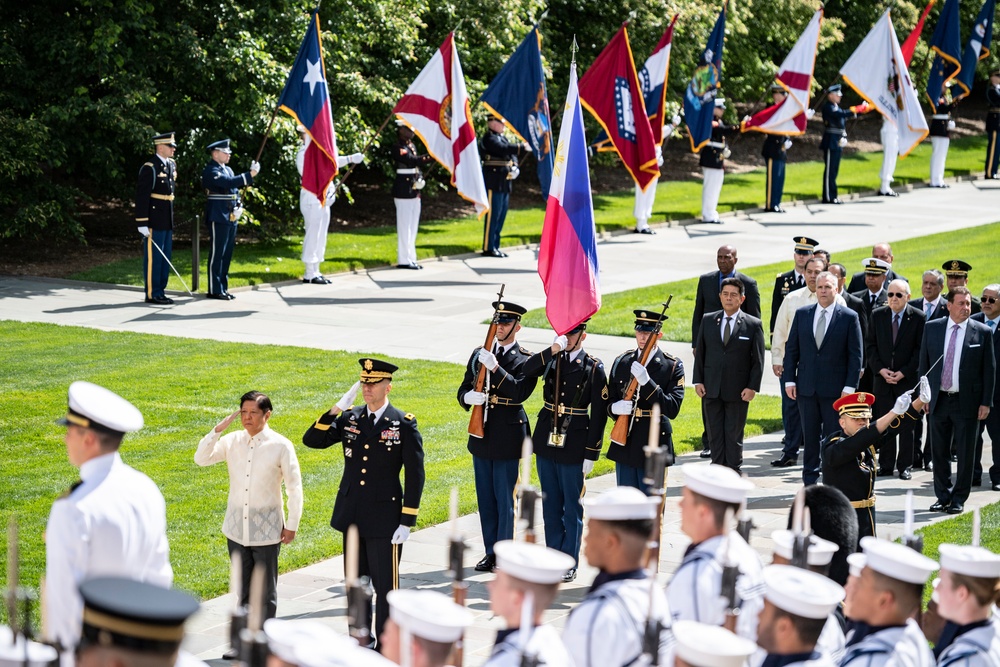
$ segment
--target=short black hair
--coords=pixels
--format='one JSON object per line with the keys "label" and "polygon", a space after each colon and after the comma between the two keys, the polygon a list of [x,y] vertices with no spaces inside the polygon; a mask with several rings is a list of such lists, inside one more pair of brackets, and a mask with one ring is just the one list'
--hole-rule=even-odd
{"label": "short black hair", "polygon": [[723,280],[720,286],[720,293],[725,286],[733,286],[737,288],[741,296],[745,295],[745,286],[742,280],[738,278],[734,277],[730,277]]}
{"label": "short black hair", "polygon": [[264,413],[271,412],[273,409],[270,398],[265,393],[254,390],[246,393],[240,398],[240,407],[247,401],[254,401]]}

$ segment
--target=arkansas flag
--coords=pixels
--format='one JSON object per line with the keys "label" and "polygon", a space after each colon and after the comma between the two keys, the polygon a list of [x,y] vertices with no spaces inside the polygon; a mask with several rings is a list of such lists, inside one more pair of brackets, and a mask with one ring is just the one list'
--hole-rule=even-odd
{"label": "arkansas flag", "polygon": [[587,150],[575,62],[571,67],[567,99],[561,125],[554,168],[543,226],[539,254],[538,272],[546,294],[546,315],[554,330],[561,336],[598,311],[601,303],[595,226],[591,194]]}
{"label": "arkansas flag", "polygon": [[898,154],[904,157],[928,135],[927,123],[919,103],[919,97],[910,78],[901,49],[890,18],[890,10],[886,11],[841,69],[840,73],[844,79],[863,98],[896,127],[898,135]]}
{"label": "arkansas flag", "polygon": [[305,154],[301,187],[315,194],[320,201],[325,201],[325,193],[337,172],[337,151],[319,29],[319,15],[315,12],[278,103],[280,109],[294,118],[303,127],[311,140]]}
{"label": "arkansas flag", "polygon": [[451,32],[394,108],[393,113],[421,139],[430,155],[451,174],[451,183],[462,197],[475,205],[478,217],[482,217],[489,209],[488,201],[463,73],[454,42],[454,36]]}
{"label": "arkansas flag", "polygon": [[742,123],[742,130],[755,130],[763,133],[783,135],[800,135],[805,132],[807,120],[805,113],[810,105],[810,86],[814,69],[815,59],[823,13],[821,8],[815,14],[782,64],[775,79],[788,93],[784,100],[753,115],[749,120]]}
{"label": "arkansas flag", "polygon": [[626,29],[624,25],[593,63],[579,83],[579,98],[581,103],[595,118],[608,136],[620,158],[640,189],[644,191],[660,177],[659,169],[657,165],[656,144],[644,104],[641,86],[638,79]]}

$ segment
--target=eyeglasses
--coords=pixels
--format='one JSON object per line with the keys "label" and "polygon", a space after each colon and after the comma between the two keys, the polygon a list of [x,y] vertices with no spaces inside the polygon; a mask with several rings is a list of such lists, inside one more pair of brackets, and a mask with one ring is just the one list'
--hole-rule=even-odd
{"label": "eyeglasses", "polygon": [[983,296],[980,301],[986,303],[991,304],[995,304],[1000,298],[996,297],[991,297]]}
{"label": "eyeglasses", "polygon": [[888,292],[887,295],[890,298],[899,298],[901,299],[906,297],[907,295],[903,293],[892,292]]}

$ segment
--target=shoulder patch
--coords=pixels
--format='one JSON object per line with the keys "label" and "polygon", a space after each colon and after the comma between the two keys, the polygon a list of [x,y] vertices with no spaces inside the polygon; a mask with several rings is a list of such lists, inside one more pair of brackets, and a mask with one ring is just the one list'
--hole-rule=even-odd
{"label": "shoulder patch", "polygon": [[415,419],[415,415],[412,413],[407,413],[404,415],[404,419],[408,421],[411,421]]}

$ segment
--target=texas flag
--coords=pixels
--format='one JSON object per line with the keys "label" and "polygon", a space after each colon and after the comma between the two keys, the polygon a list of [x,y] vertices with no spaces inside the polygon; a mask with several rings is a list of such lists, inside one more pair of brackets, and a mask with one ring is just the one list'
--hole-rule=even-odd
{"label": "texas flag", "polygon": [[337,150],[321,44],[318,13],[314,13],[311,21],[278,103],[280,109],[294,118],[303,127],[311,140],[305,154],[301,187],[315,194],[321,201],[325,201],[325,193],[337,172]]}
{"label": "texas flag", "polygon": [[454,41],[454,34],[450,33],[431,59],[393,109],[393,113],[423,141],[429,154],[451,174],[451,183],[462,197],[475,205],[478,216],[482,217],[489,209],[487,196],[464,77]]}
{"label": "texas flag", "polygon": [[822,8],[815,12],[811,20],[782,64],[775,80],[789,93],[781,103],[767,107],[742,124],[743,131],[754,130],[764,133],[791,136],[805,134],[807,119],[805,112],[810,106],[810,88],[814,69],[815,59],[823,13]]}
{"label": "texas flag", "polygon": [[596,237],[583,118],[579,94],[575,62],[571,67],[567,98],[560,131],[554,168],[543,226],[539,253],[538,270],[546,295],[546,315],[554,330],[561,336],[598,311],[601,305]]}

